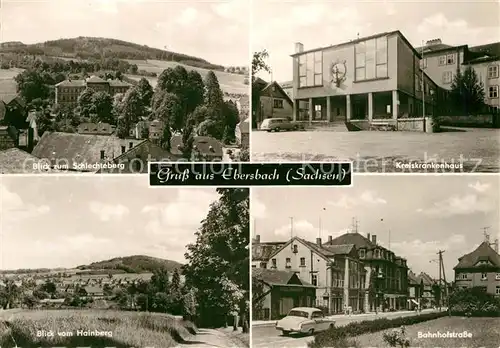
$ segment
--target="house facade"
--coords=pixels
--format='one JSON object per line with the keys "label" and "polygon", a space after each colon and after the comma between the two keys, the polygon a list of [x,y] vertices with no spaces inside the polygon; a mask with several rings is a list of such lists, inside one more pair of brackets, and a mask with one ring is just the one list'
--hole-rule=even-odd
{"label": "house facade", "polygon": [[55,104],[72,105],[77,105],[79,95],[87,88],[91,88],[96,91],[104,91],[113,96],[120,93],[124,93],[133,86],[126,82],[119,80],[106,80],[96,76],[92,76],[82,80],[73,80],[69,79],[61,82],[55,85]]}
{"label": "house facade", "polygon": [[249,139],[250,123],[250,119],[248,118],[237,124],[235,131],[235,135],[237,143],[240,147],[245,148],[249,148]]}
{"label": "house facade", "polygon": [[287,242],[262,242],[260,236],[261,235],[256,235],[252,240],[252,263],[251,261],[252,268],[260,268],[264,269],[268,268],[270,260],[270,256],[276,251],[282,247]]}
{"label": "house facade", "polygon": [[295,272],[300,279],[313,285],[316,290],[315,296],[316,300],[315,305],[328,313],[341,313],[349,310],[353,312],[362,312],[367,310],[368,303],[367,282],[367,273],[362,262],[359,260],[357,251],[354,245],[323,245],[320,237],[316,239],[316,244],[300,238],[294,237],[269,256],[268,269]]}
{"label": "house facade", "polygon": [[[433,115],[438,99],[437,85],[420,68],[420,55],[400,31],[392,31],[327,47],[305,50],[303,43],[296,43],[295,52],[293,56],[293,120],[313,122],[341,122],[357,123],[364,129],[368,129],[370,125],[380,122],[394,124],[402,123],[406,119]],[[305,113],[300,110],[306,101],[308,109]],[[401,125],[398,129],[405,127]]]}
{"label": "house facade", "polygon": [[291,118],[293,110],[293,103],[288,95],[276,81],[266,84],[263,80],[259,79],[261,83],[261,86],[259,98],[259,107],[255,110],[253,110],[256,121],[258,125],[264,120],[268,118]]}
{"label": "house facade", "polygon": [[488,293],[500,296],[500,256],[497,250],[493,249],[488,241],[484,241],[473,251],[471,253],[464,255],[458,259],[458,264],[454,267],[455,275],[455,283],[458,289],[463,289],[477,287],[481,287]]}
{"label": "house facade", "polygon": [[356,232],[350,232],[330,240],[327,244],[332,246],[349,244],[354,245],[358,253],[359,260],[364,263],[367,269],[374,287],[373,298],[370,298],[369,311],[389,309],[400,310],[408,308],[408,267],[405,259],[394,254],[394,252],[380,245],[377,240],[377,236],[368,234],[366,237]]}

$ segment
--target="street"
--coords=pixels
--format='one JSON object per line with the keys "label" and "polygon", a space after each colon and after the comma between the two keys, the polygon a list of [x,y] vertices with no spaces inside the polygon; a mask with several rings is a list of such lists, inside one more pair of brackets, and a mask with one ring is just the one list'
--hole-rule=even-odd
{"label": "street", "polygon": [[[307,347],[307,343],[315,339],[313,336],[282,336],[280,332],[275,329],[274,325],[261,326],[252,326],[252,347],[259,347],[263,348],[268,347],[283,347],[290,348]],[[388,312],[376,314],[372,314],[345,316],[335,316],[335,326],[343,326],[352,322],[382,318],[391,318],[412,316],[417,314],[414,312],[407,311],[405,312]],[[429,313],[435,310],[425,310],[420,313]]]}
{"label": "street", "polygon": [[253,131],[251,136],[252,160],[256,162],[311,161],[334,161],[343,160],[354,161],[354,172],[447,172],[454,171],[444,169],[402,168],[398,167],[398,163],[436,161],[441,164],[444,160],[447,164],[458,163],[463,163],[463,169],[458,169],[454,172],[499,172],[500,144],[500,129],[463,129],[459,131],[452,131],[437,133],[363,131],[357,132],[337,132],[321,130],[271,133],[260,131]]}

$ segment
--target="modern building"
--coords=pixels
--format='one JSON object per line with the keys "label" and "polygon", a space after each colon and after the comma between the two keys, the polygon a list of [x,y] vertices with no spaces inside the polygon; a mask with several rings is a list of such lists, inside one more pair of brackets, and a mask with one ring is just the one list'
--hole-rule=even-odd
{"label": "modern building", "polygon": [[[397,130],[425,130],[424,116],[430,116],[434,114],[439,95],[437,86],[427,74],[419,68],[421,55],[409,42],[400,31],[391,31],[330,46],[305,50],[303,43],[296,43],[293,58],[293,101],[294,105],[293,120],[313,122],[346,123],[353,124],[360,129],[369,129],[378,125],[391,126]],[[308,109],[306,113],[300,112],[302,102],[307,102]]]}
{"label": "modern building", "polygon": [[421,67],[440,87],[446,90],[450,90],[454,79],[458,71],[462,72],[469,66],[475,70],[481,83],[483,84],[485,93],[485,103],[490,106],[496,108],[500,108],[499,97],[499,88],[500,82],[499,78],[500,56],[500,42],[486,45],[476,46],[470,47],[466,45],[453,46],[445,44],[439,39],[434,39],[426,42],[425,46],[416,49],[422,54]]}
{"label": "modern building", "polygon": [[408,267],[405,259],[394,254],[394,252],[380,245],[377,241],[377,236],[368,234],[366,237],[357,232],[350,232],[329,240],[325,247],[340,245],[354,245],[357,252],[359,260],[367,267],[368,273],[372,278],[369,282],[373,283],[374,289],[373,296],[370,300],[370,305],[368,310],[372,311],[376,310],[399,310],[407,308],[408,290]]}
{"label": "modern building", "polygon": [[253,85],[260,86],[259,99],[259,105],[253,112],[254,117],[257,124],[258,125],[264,120],[268,118],[291,118],[293,110],[293,103],[288,95],[277,82],[273,81],[274,82],[267,83],[258,77]]}
{"label": "modern building", "polygon": [[491,247],[489,241],[483,241],[475,250],[468,254],[464,255],[458,259],[458,264],[454,267],[455,275],[455,283],[457,288],[464,289],[474,287],[481,287],[488,293],[500,296],[500,256],[498,252],[498,241],[496,241],[495,246],[496,250]]}
{"label": "modern building", "polygon": [[317,238],[316,243],[310,242],[298,237],[293,237],[269,256],[270,263],[265,266],[269,269],[295,272],[302,281],[307,282],[314,286],[316,290],[316,307],[322,308],[326,313],[342,313],[348,310],[354,312],[362,312],[367,310],[368,304],[367,282],[369,278],[362,262],[359,258],[356,247],[352,244],[332,245],[330,239],[328,244],[323,244],[321,238]]}
{"label": "modern building", "polygon": [[69,79],[61,82],[55,85],[55,100],[56,104],[71,105],[75,105],[78,101],[79,95],[87,88],[91,88],[96,91],[103,91],[107,92],[112,96],[119,93],[124,93],[133,86],[126,82],[116,79],[112,79],[106,80],[96,76],[92,76],[88,78],[80,80],[75,80]]}
{"label": "modern building", "polygon": [[295,272],[261,268],[257,268],[252,271],[252,296],[253,320],[276,320],[286,316],[291,309],[295,307],[310,307],[315,305],[316,287],[300,279]]}

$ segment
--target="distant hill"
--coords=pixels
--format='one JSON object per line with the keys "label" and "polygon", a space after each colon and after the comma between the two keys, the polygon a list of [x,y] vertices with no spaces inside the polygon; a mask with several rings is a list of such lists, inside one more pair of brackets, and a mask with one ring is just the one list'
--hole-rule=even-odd
{"label": "distant hill", "polygon": [[150,47],[116,39],[92,37],[76,37],[78,38],[61,39],[26,45],[20,42],[6,42],[0,44],[0,52],[11,52],[38,55],[79,59],[96,59],[111,58],[124,59],[145,60],[152,59],[173,61],[192,66],[215,70],[224,70],[223,66],[213,64],[201,58],[165,50]]}
{"label": "distant hill", "polygon": [[90,265],[84,265],[76,267],[81,270],[121,270],[130,273],[152,272],[159,269],[164,269],[170,272],[182,268],[183,265],[175,261],[140,255],[135,255],[133,256],[121,257],[103,261],[91,263]]}

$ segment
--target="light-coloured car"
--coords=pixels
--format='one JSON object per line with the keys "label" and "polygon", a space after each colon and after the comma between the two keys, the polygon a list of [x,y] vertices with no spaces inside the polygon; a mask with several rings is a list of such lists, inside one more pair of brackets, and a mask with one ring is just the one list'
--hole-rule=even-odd
{"label": "light-coloured car", "polygon": [[322,311],[320,309],[308,307],[299,307],[291,309],[287,316],[276,322],[276,329],[282,332],[285,336],[291,333],[313,334],[316,332],[327,330],[335,326],[335,321],[325,318]]}
{"label": "light-coloured car", "polygon": [[269,132],[275,131],[275,132],[290,130],[296,130],[303,129],[303,126],[299,123],[295,122],[288,118],[269,118],[264,120],[261,124],[261,130],[265,130]]}

